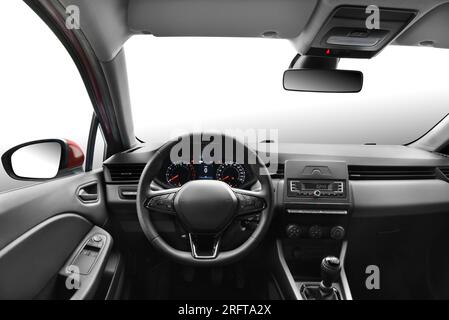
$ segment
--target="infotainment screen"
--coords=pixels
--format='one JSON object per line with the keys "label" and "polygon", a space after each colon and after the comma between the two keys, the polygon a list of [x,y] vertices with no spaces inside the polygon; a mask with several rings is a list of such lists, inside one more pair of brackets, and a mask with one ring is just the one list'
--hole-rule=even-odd
{"label": "infotainment screen", "polygon": [[332,190],[332,184],[330,183],[316,183],[304,182],[306,183],[302,183],[302,185],[301,189],[304,190]]}

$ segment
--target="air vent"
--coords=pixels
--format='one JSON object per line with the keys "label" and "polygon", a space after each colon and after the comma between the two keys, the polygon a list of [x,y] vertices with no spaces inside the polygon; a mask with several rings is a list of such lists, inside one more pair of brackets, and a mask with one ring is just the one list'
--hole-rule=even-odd
{"label": "air vent", "polygon": [[439,168],[440,170],[446,177],[447,178],[449,179],[449,167],[442,167],[444,168]]}
{"label": "air vent", "polygon": [[435,167],[421,167],[377,166],[349,166],[348,168],[350,180],[395,180],[418,179],[436,179]]}
{"label": "air vent", "polygon": [[285,167],[284,163],[280,163],[277,165],[277,169],[276,173],[271,174],[271,178],[274,179],[283,179],[284,177],[284,173]]}
{"label": "air vent", "polygon": [[146,164],[127,164],[125,165],[109,165],[108,167],[110,174],[112,182],[136,183],[138,183],[143,170]]}

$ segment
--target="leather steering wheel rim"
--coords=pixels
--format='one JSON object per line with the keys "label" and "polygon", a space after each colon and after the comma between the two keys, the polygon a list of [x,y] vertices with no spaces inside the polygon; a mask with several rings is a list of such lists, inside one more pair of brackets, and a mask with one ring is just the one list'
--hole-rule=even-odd
{"label": "leather steering wheel rim", "polygon": [[[261,191],[248,191],[241,189],[232,188],[232,190],[245,195],[258,197],[264,200],[265,204],[263,209],[259,210],[259,222],[256,228],[246,241],[238,247],[232,250],[219,252],[215,257],[194,257],[193,251],[184,251],[174,248],[170,245],[160,236],[151,219],[151,212],[146,205],[146,201],[156,194],[164,194],[165,190],[161,192],[152,191],[150,186],[152,182],[157,176],[164,161],[168,157],[173,146],[174,146],[184,138],[192,136],[186,135],[170,141],[161,146],[148,162],[145,167],[140,178],[137,191],[137,211],[139,222],[144,233],[147,238],[154,247],[173,261],[183,264],[197,266],[217,266],[232,263],[239,260],[248,254],[259,245],[269,228],[273,214],[273,201],[274,197],[272,181],[267,168],[255,151],[251,149],[246,145],[233,138],[221,135],[224,139],[231,139],[236,143],[236,147],[240,146],[244,148],[245,153],[255,159],[256,164],[250,164],[252,170],[258,179],[261,186]],[[177,192],[187,184],[180,188],[169,189],[165,194],[172,193],[176,196]]]}

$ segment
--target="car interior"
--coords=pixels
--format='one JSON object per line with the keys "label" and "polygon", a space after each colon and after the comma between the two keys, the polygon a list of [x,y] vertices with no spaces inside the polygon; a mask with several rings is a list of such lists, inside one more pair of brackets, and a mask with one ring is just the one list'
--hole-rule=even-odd
{"label": "car interior", "polygon": [[[290,91],[314,92],[313,100],[332,92],[341,95],[361,92],[369,76],[359,71],[338,69],[339,60],[352,59],[369,62],[390,46],[448,48],[449,1],[322,0],[24,0],[53,32],[70,55],[80,74],[92,104],[92,118],[86,151],[71,137],[42,139],[23,143],[3,152],[0,161],[9,178],[21,184],[16,188],[0,192],[0,299],[77,300],[222,300],[330,300],[449,299],[449,293],[449,215],[449,118],[445,117],[417,139],[406,144],[343,144],[285,143],[268,139],[254,143],[224,132],[185,132],[165,141],[143,140],[136,136],[124,44],[132,37],[226,37],[283,39],[292,43],[296,53],[283,74],[283,89]],[[92,169],[95,140],[100,130],[106,146],[101,169]],[[67,19],[75,6],[81,15],[79,27],[68,28]],[[146,123],[159,122],[170,128],[166,119],[148,118]],[[380,16],[380,24],[369,20],[372,14]],[[206,160],[204,154],[212,155],[213,161]],[[327,130],[316,123],[316,130]]]}

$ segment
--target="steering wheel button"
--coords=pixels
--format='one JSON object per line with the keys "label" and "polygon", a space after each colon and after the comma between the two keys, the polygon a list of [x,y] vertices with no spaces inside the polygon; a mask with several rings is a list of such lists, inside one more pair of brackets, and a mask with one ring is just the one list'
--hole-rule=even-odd
{"label": "steering wheel button", "polygon": [[255,207],[258,209],[260,209],[264,207],[264,203],[261,199],[257,199],[256,202]]}
{"label": "steering wheel button", "polygon": [[150,198],[152,199],[148,199],[145,204],[146,207],[148,208],[154,206],[155,200],[154,198]]}

